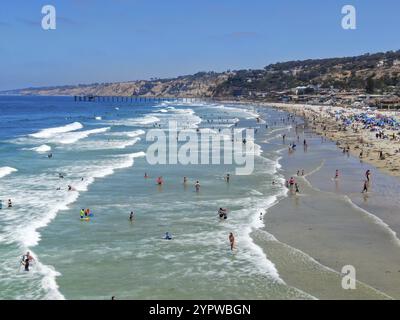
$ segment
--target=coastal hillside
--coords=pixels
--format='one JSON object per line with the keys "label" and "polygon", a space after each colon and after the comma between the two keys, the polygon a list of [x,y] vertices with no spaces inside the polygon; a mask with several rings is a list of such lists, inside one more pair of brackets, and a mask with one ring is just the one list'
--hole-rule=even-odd
{"label": "coastal hillside", "polygon": [[357,90],[370,94],[377,93],[382,94],[386,93],[400,95],[400,50],[383,53],[367,54],[354,57],[335,58],[282,62],[271,64],[260,70],[239,70],[220,73],[210,72],[201,72],[196,74],[167,79],[159,79],[112,83],[98,83],[86,85],[29,88],[2,92],[8,94],[35,95],[85,95],[126,96],[138,95],[145,96],[198,97],[218,97],[216,98],[267,96],[272,92],[279,92],[296,88],[302,86],[309,86],[316,88],[335,89],[341,91]]}
{"label": "coastal hillside", "polygon": [[252,92],[265,92],[289,90],[301,86],[315,86],[321,88],[333,88],[346,91],[355,90],[364,90],[368,93],[400,92],[400,50],[383,53],[369,54],[353,57],[308,60],[300,61],[292,61],[272,64],[267,66],[262,70],[242,70],[238,71],[226,81],[218,86],[215,91],[215,96],[229,96],[236,95],[245,96]]}
{"label": "coastal hillside", "polygon": [[135,96],[135,95],[152,97],[156,96],[171,97],[183,96],[194,97],[198,96],[205,97],[212,97],[217,86],[226,81],[229,77],[230,73],[200,72],[193,75],[181,76],[176,78],[168,79],[141,80],[137,81],[109,83],[101,83],[73,85],[46,87],[30,88],[11,90],[1,93],[6,94],[33,95],[42,95],[53,96],[68,95],[73,96],[77,95],[98,96]]}

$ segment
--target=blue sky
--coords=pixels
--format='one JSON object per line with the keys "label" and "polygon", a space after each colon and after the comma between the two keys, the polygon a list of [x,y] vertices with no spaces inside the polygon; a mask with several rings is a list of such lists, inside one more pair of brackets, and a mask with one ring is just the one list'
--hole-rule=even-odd
{"label": "blue sky", "polygon": [[[160,77],[170,77],[202,71],[223,71],[228,69],[261,68],[270,63],[287,60],[357,55],[368,52],[376,52],[400,49],[399,41],[400,21],[400,0],[235,0],[28,0],[8,0],[1,3],[0,20],[0,90],[33,86],[122,81]],[[355,5],[357,12],[357,30],[343,30],[341,26],[341,8],[347,4]],[[41,27],[42,7],[47,4],[54,5],[57,11],[57,30],[44,31]]]}

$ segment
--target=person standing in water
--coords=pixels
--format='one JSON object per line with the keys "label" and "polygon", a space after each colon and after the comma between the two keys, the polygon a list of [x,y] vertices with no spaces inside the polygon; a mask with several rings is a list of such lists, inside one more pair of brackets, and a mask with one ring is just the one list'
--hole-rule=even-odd
{"label": "person standing in water", "polygon": [[183,184],[186,184],[187,183],[187,179],[186,175],[183,179]]}
{"label": "person standing in water", "polygon": [[232,232],[229,234],[229,239],[231,251],[233,251],[233,250],[235,246],[235,238]]}
{"label": "person standing in water", "polygon": [[130,213],[129,220],[132,222],[134,218],[134,213],[132,210]]}
{"label": "person standing in water", "polygon": [[2,200],[0,198],[0,211],[2,208]]}
{"label": "person standing in water", "polygon": [[196,192],[199,192],[200,190],[200,185],[199,181],[196,181],[195,186]]}
{"label": "person standing in water", "polygon": [[339,177],[339,170],[336,170],[334,179],[338,179]]}
{"label": "person standing in water", "polygon": [[12,208],[12,203],[11,199],[8,199],[8,208]]}
{"label": "person standing in water", "polygon": [[226,174],[226,182],[229,183],[230,181],[230,174],[228,174],[230,173]]}
{"label": "person standing in water", "polygon": [[296,193],[300,193],[299,188],[297,183],[295,183],[295,191]]}

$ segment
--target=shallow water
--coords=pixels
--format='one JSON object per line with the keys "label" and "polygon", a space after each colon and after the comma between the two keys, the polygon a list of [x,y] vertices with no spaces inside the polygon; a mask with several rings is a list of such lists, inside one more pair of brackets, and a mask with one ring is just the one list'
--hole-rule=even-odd
{"label": "shallow water", "polygon": [[[71,98],[23,97],[0,97],[0,109],[3,126],[0,132],[1,146],[0,168],[9,166],[18,170],[1,178],[0,199],[13,198],[13,209],[2,208],[0,222],[0,251],[3,258],[0,268],[0,299],[107,299],[113,295],[121,299],[152,299],[212,298],[225,299],[311,298],[311,296],[285,284],[280,278],[277,270],[248,234],[263,224],[258,215],[284,194],[284,188],[270,185],[279,166],[275,153],[261,157],[258,145],[254,145],[256,172],[246,176],[235,176],[235,165],[149,165],[144,155],[149,143],[145,141],[145,133],[156,125],[165,128],[168,120],[176,120],[180,130],[215,130],[232,127],[236,122],[238,127],[260,127],[255,141],[266,138],[262,123],[257,123],[255,110],[211,104],[148,103],[144,104],[74,103]],[[38,261],[28,274],[19,268],[19,257],[29,249]],[[80,208],[90,208],[94,215],[89,222],[79,221]],[[231,254],[227,235],[232,231],[237,238],[238,251]],[[218,221],[217,212],[219,207],[229,207],[228,221]],[[161,188],[155,184],[156,176],[163,176],[165,183]],[[161,240],[166,230],[174,236],[172,241]],[[195,193],[194,183],[198,179],[201,184],[201,192]],[[127,219],[131,210],[135,210],[135,219],[132,223]],[[229,185],[224,180],[225,173],[232,174]],[[182,185],[183,175],[189,178],[187,186]],[[71,185],[75,190],[67,192],[67,185]],[[49,152],[53,154],[52,158],[46,157]],[[150,178],[143,178],[146,171]]]}

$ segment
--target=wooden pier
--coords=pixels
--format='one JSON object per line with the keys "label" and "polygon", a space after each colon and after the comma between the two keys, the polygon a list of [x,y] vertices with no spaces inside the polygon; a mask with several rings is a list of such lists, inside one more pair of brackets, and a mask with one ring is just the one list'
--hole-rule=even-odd
{"label": "wooden pier", "polygon": [[210,101],[213,99],[209,97],[170,97],[148,96],[102,96],[86,95],[80,96],[74,96],[74,102],[97,102],[126,103],[149,102],[153,102],[160,103],[165,101],[174,102],[183,102],[190,103]]}

